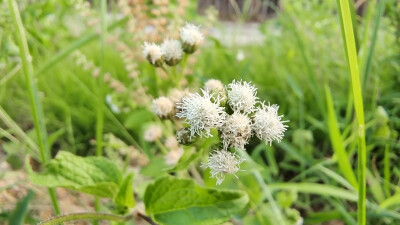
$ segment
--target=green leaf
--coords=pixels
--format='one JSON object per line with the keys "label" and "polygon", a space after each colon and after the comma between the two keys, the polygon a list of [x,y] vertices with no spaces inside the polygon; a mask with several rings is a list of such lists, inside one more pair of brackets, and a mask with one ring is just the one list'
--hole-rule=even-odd
{"label": "green leaf", "polygon": [[144,199],[147,213],[152,216],[155,221],[161,224],[168,225],[185,225],[189,223],[193,225],[207,225],[218,224],[226,221],[234,215],[240,212],[245,208],[249,201],[247,194],[241,191],[225,190],[221,190],[209,188],[203,188],[195,184],[193,180],[172,178],[173,177],[164,177],[159,179],[153,184],[149,185],[146,191]]}
{"label": "green leaf", "polygon": [[344,147],[342,136],[339,127],[337,119],[335,112],[332,98],[331,93],[329,87],[325,84],[325,89],[327,109],[327,121],[329,130],[329,134],[333,149],[338,159],[339,168],[342,173],[345,177],[351,184],[355,188],[357,188],[358,184],[351,165],[349,161],[349,157]]}
{"label": "green leaf", "polygon": [[19,200],[16,206],[16,207],[12,213],[9,218],[9,224],[16,225],[20,225],[24,223],[24,219],[28,211],[28,207],[29,203],[34,196],[34,193],[30,190],[29,190],[26,196]]}
{"label": "green leaf", "polygon": [[114,202],[118,205],[126,206],[131,208],[134,207],[135,203],[133,196],[133,185],[132,187],[134,177],[133,173],[130,173],[123,181],[120,187],[119,191],[114,200]]}
{"label": "green leaf", "polygon": [[56,158],[50,161],[45,167],[43,173],[34,173],[27,162],[27,166],[31,181],[36,184],[48,187],[63,187],[72,189],[91,194],[99,197],[114,198],[118,191],[122,180],[122,176],[121,172],[113,162],[103,157],[80,157],[64,151],[62,151],[57,154]]}

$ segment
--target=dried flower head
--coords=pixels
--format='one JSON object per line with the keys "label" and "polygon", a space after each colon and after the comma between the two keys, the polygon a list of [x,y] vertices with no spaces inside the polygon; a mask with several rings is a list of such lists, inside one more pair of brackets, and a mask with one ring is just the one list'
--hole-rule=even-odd
{"label": "dried flower head", "polygon": [[253,84],[252,86],[249,82],[243,81],[234,81],[228,85],[228,103],[233,110],[247,114],[248,114],[254,111],[254,106],[258,98],[256,97],[257,91],[257,90]]}
{"label": "dried flower head", "polygon": [[239,171],[240,169],[240,165],[244,160],[243,158],[239,157],[236,153],[232,153],[228,151],[224,150],[218,151],[219,150],[214,150],[210,155],[207,163],[202,163],[201,167],[204,168],[210,168],[211,177],[213,177],[217,179],[217,185],[221,184],[225,178],[226,173],[227,174],[232,174],[236,176],[235,173]]}
{"label": "dried flower head", "polygon": [[182,101],[182,98],[188,95],[189,94],[189,90],[188,89],[182,90],[180,90],[176,88],[175,88],[171,90],[169,94],[169,98],[171,99],[174,104],[175,104]]}
{"label": "dried flower head", "polygon": [[186,97],[182,98],[182,103],[177,103],[177,107],[180,111],[175,115],[179,118],[185,118],[185,122],[190,125],[191,138],[196,134],[201,136],[208,137],[212,136],[210,132],[210,128],[218,128],[223,125],[225,119],[225,115],[224,108],[219,106],[219,99],[214,97],[210,95],[209,91],[205,90],[202,90],[203,96],[198,93],[191,93]]}
{"label": "dried flower head", "polygon": [[149,62],[153,65],[157,67],[161,66],[163,64],[164,58],[163,60],[164,54],[162,48],[158,45],[154,43],[151,43],[145,42],[143,48],[143,56],[148,59]]}
{"label": "dried flower head", "polygon": [[169,39],[165,39],[162,44],[161,47],[165,57],[165,61],[169,66],[173,66],[179,63],[182,57],[183,52],[182,47],[180,41],[176,40]]}
{"label": "dried flower head", "polygon": [[203,42],[204,38],[203,34],[200,32],[199,27],[189,23],[186,23],[184,27],[181,28],[180,32],[180,36],[183,43],[183,48],[186,53],[190,54],[194,52],[202,42]]}
{"label": "dried flower head", "polygon": [[158,125],[151,125],[145,130],[144,135],[144,139],[149,142],[152,142],[160,138],[161,138],[162,134],[162,128]]}
{"label": "dried flower head", "polygon": [[172,114],[174,110],[174,106],[172,101],[169,98],[165,97],[160,97],[158,98],[153,100],[152,105],[152,110],[155,114],[161,118],[165,118]]}
{"label": "dried flower head", "polygon": [[220,128],[221,134],[221,139],[225,150],[229,147],[244,149],[244,145],[247,144],[249,139],[251,135],[251,122],[250,118],[243,114],[236,112],[227,117],[224,125]]}
{"label": "dried flower head", "polygon": [[219,90],[224,90],[224,86],[220,80],[212,79],[211,79],[207,81],[204,86],[204,90],[205,89],[210,91],[215,90],[221,91]]}
{"label": "dried flower head", "polygon": [[177,164],[177,163],[183,154],[184,152],[183,148],[180,148],[169,151],[164,157],[165,161],[167,165],[173,165]]}
{"label": "dried flower head", "polygon": [[179,148],[179,144],[175,136],[171,136],[167,138],[166,138],[164,142],[165,147],[169,148],[171,150],[175,150]]}
{"label": "dried flower head", "polygon": [[282,115],[278,116],[278,112],[279,106],[275,104],[270,106],[270,104],[266,105],[262,103],[261,107],[257,109],[253,117],[253,121],[252,128],[255,134],[259,139],[263,140],[271,145],[272,141],[276,140],[276,141],[280,142],[281,141],[288,126],[283,124],[288,121],[281,121]]}

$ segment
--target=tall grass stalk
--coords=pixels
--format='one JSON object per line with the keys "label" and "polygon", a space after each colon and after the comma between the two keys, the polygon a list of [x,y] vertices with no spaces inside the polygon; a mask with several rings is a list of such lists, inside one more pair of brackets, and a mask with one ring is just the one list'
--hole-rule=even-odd
{"label": "tall grass stalk", "polygon": [[[107,8],[107,0],[100,0],[101,24],[100,47],[100,60],[99,58],[100,66],[100,75],[98,79],[97,101],[96,108],[97,112],[96,113],[96,156],[102,156],[103,140],[104,115],[104,69],[105,53],[105,49],[107,30],[106,18]],[[96,196],[95,201],[95,210],[98,211],[100,210],[99,200]],[[95,219],[94,224],[99,224]]]}
{"label": "tall grass stalk", "polygon": [[365,131],[364,109],[363,106],[362,91],[360,81],[360,77],[356,44],[353,27],[349,0],[338,0],[339,11],[340,11],[341,26],[344,39],[346,53],[349,66],[353,95],[354,106],[358,124],[358,185],[358,225],[366,225],[366,154]]}
{"label": "tall grass stalk", "polygon": [[[11,15],[14,25],[18,43],[20,55],[22,63],[22,68],[25,75],[25,79],[28,89],[30,102],[34,125],[36,135],[39,147],[40,156],[42,163],[46,163],[50,158],[50,154],[49,149],[47,143],[47,132],[45,126],[43,113],[39,99],[34,79],[34,72],[32,62],[32,58],[30,54],[25,33],[24,26],[23,26],[17,3],[13,0],[8,0],[8,3]],[[58,215],[60,212],[56,195],[55,191],[52,187],[48,189],[55,213]]]}

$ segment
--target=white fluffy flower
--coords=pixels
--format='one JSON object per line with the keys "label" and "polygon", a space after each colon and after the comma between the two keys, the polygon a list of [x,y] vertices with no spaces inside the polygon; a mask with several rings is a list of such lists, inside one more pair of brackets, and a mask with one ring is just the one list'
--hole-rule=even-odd
{"label": "white fluffy flower", "polygon": [[151,125],[145,130],[144,135],[144,139],[149,142],[152,142],[158,139],[162,136],[162,128],[158,125]]}
{"label": "white fluffy flower", "polygon": [[184,44],[193,45],[191,46],[196,46],[202,43],[204,39],[204,37],[202,33],[200,32],[199,27],[189,23],[186,23],[185,26],[180,29],[180,37]]}
{"label": "white fluffy flower", "polygon": [[175,65],[180,62],[183,52],[182,47],[180,41],[176,40],[169,39],[165,39],[162,44],[161,47],[165,57],[165,61],[168,65],[172,66]]}
{"label": "white fluffy flower", "polygon": [[143,56],[148,59],[150,63],[154,65],[161,66],[161,65],[163,61],[163,52],[162,48],[158,45],[154,43],[151,43],[145,42],[143,48]]}
{"label": "white fluffy flower", "polygon": [[256,97],[257,91],[257,90],[254,85],[251,85],[250,83],[243,81],[234,81],[228,85],[228,103],[233,110],[247,114],[253,112],[254,110],[254,106],[258,98]]}
{"label": "white fluffy flower", "polygon": [[205,90],[202,90],[203,96],[198,93],[191,93],[186,97],[183,98],[181,103],[177,103],[177,107],[180,111],[175,115],[179,118],[185,118],[185,122],[190,125],[191,138],[196,134],[203,136],[208,137],[212,136],[210,132],[210,128],[218,128],[224,124],[225,115],[224,108],[219,106],[219,98],[215,98],[210,95],[209,91]]}
{"label": "white fluffy flower", "polygon": [[184,152],[183,148],[179,148],[169,151],[164,157],[165,161],[167,165],[173,165],[177,164],[177,163],[181,157],[184,153]]}
{"label": "white fluffy flower", "polygon": [[239,157],[236,153],[232,153],[228,151],[224,150],[220,151],[216,150],[210,154],[209,159],[207,163],[202,163],[201,167],[204,168],[210,168],[211,177],[213,177],[217,179],[217,185],[221,184],[225,178],[226,173],[227,174],[231,174],[237,176],[234,174],[240,170],[240,165],[244,160],[243,158]]}
{"label": "white fluffy flower", "polygon": [[204,86],[205,89],[210,91],[215,90],[224,90],[224,87],[221,81],[219,80],[213,79],[211,79],[207,81]]}
{"label": "white fluffy flower", "polygon": [[173,112],[174,108],[173,102],[168,98],[166,97],[160,97],[158,98],[153,100],[152,105],[152,110],[155,114],[161,118],[164,118],[171,114]]}
{"label": "white fluffy flower", "polygon": [[221,134],[221,139],[225,150],[229,147],[244,149],[244,145],[247,144],[249,139],[251,135],[251,122],[250,118],[243,114],[236,112],[227,117],[224,125],[220,128]]}
{"label": "white fluffy flower", "polygon": [[275,105],[269,105],[271,104],[266,105],[262,103],[261,107],[257,109],[257,110],[253,117],[253,123],[252,128],[254,132],[259,139],[263,140],[271,145],[272,141],[276,140],[276,141],[280,142],[281,141],[288,126],[283,124],[288,121],[281,121],[282,115],[279,116],[278,113],[279,106],[274,104]]}
{"label": "white fluffy flower", "polygon": [[180,90],[176,88],[175,88],[171,90],[169,94],[169,98],[171,99],[174,104],[175,104],[182,101],[182,98],[188,95],[189,93],[188,89]]}

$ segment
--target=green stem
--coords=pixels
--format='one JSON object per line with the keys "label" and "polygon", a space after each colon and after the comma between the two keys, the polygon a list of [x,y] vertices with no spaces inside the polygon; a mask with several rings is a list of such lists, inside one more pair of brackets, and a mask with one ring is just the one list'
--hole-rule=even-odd
{"label": "green stem", "polygon": [[389,144],[386,144],[384,154],[384,182],[383,184],[385,193],[387,197],[389,197],[391,196],[390,191],[390,186],[389,188],[390,182],[390,151]]}
{"label": "green stem", "polygon": [[184,72],[187,64],[187,60],[189,55],[188,54],[184,54],[182,61],[181,68],[179,76],[179,83],[184,77]]}
{"label": "green stem", "polygon": [[340,12],[340,16],[343,36],[346,47],[345,47],[348,63],[350,70],[350,74],[353,93],[354,106],[358,124],[358,129],[355,131],[358,135],[358,181],[359,185],[358,190],[358,225],[366,225],[366,155],[365,130],[365,124],[363,103],[362,94],[362,90],[360,82],[360,77],[358,59],[356,47],[356,40],[355,40],[349,0],[338,0],[338,4]]}
{"label": "green stem", "polygon": [[[43,164],[47,163],[50,157],[49,149],[47,143],[47,132],[45,127],[44,118],[36,87],[34,80],[34,72],[32,63],[32,59],[31,55],[30,55],[24,28],[20,15],[17,3],[13,0],[8,0],[8,3],[15,29],[18,42],[23,71],[24,72],[29,94],[30,102],[34,125],[36,135],[39,147],[40,157]],[[50,195],[55,213],[59,214],[60,212],[57,201],[57,197],[53,188],[48,189]]]}
{"label": "green stem", "polygon": [[126,216],[122,216],[113,214],[100,213],[94,212],[87,212],[83,213],[76,213],[65,215],[57,216],[41,222],[37,225],[55,225],[60,224],[64,222],[80,220],[88,220],[92,219],[99,220],[107,220],[119,222],[124,222],[129,220],[134,216],[131,214]]}
{"label": "green stem", "polygon": [[156,139],[155,142],[156,144],[160,149],[163,153],[163,154],[167,154],[168,152],[168,151],[164,146],[159,140],[160,139]]}

